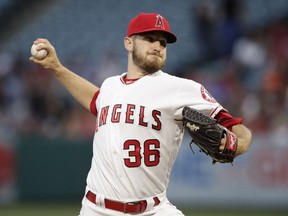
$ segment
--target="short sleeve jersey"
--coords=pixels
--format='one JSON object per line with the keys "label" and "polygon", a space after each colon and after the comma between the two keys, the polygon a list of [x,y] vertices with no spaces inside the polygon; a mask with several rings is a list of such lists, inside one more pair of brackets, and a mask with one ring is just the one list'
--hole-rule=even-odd
{"label": "short sleeve jersey", "polygon": [[92,164],[87,179],[87,187],[95,193],[104,195],[107,198],[125,201],[143,199],[154,196],[165,191],[168,185],[170,174],[183,138],[182,110],[185,105],[201,111],[213,117],[215,117],[223,108],[209,93],[202,85],[194,81],[170,75],[162,71],[157,72],[143,77],[134,82],[129,83],[125,83],[123,79],[125,74],[108,78],[104,82],[91,103],[91,110],[97,117],[95,134],[93,144],[93,153]]}

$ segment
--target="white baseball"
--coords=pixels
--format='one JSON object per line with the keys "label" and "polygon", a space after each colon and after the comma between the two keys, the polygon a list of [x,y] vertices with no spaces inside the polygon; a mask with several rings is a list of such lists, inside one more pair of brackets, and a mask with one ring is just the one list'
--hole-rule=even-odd
{"label": "white baseball", "polygon": [[33,44],[31,48],[31,55],[36,58],[40,60],[44,59],[47,55],[48,53],[46,49],[37,50],[36,48],[38,48],[36,47],[42,43],[38,43],[40,44],[35,45],[37,44]]}

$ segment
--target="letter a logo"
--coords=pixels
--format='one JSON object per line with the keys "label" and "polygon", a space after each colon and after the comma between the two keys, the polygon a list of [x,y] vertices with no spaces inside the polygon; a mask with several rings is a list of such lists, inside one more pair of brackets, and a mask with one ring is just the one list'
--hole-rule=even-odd
{"label": "letter a logo", "polygon": [[163,17],[162,16],[158,14],[156,17],[156,22],[155,27],[156,27],[160,28],[165,29],[164,24]]}

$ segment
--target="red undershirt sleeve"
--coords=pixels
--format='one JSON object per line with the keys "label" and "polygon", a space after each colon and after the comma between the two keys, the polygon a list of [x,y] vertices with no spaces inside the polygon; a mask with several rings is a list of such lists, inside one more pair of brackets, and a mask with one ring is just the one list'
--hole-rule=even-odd
{"label": "red undershirt sleeve", "polygon": [[90,103],[90,109],[91,113],[93,113],[96,117],[97,115],[96,101],[100,92],[100,88],[98,91],[96,91]]}
{"label": "red undershirt sleeve", "polygon": [[217,119],[221,125],[225,127],[231,131],[232,130],[232,126],[239,124],[242,124],[242,118],[236,118],[232,116],[227,112],[223,110],[219,112],[215,117],[215,119]]}

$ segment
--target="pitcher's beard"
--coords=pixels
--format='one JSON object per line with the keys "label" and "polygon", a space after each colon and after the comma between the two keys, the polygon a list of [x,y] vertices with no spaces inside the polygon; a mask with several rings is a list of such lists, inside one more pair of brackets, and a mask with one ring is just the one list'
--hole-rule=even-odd
{"label": "pitcher's beard", "polygon": [[137,53],[137,49],[136,49],[132,51],[132,57],[134,64],[138,66],[138,67],[142,69],[145,74],[151,74],[156,72],[160,70],[164,66],[166,61],[161,61],[160,58],[156,57],[156,56],[152,58],[149,59],[144,56]]}

